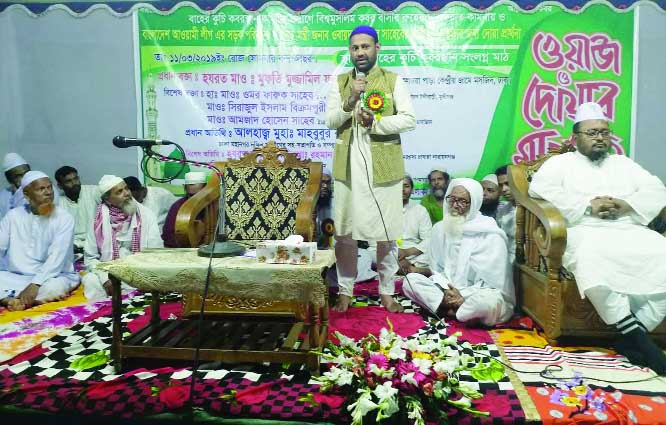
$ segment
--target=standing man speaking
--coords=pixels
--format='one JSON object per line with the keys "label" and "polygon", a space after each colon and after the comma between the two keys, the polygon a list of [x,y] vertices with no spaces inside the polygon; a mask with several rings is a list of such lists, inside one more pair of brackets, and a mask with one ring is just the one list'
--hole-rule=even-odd
{"label": "standing man speaking", "polygon": [[396,241],[402,235],[402,184],[405,173],[400,133],[415,129],[416,119],[407,87],[397,75],[376,65],[378,52],[380,48],[377,31],[369,26],[359,26],[350,33],[349,52],[354,69],[337,77],[327,98],[326,126],[337,133],[332,167],[335,193],[334,214],[336,244],[335,249],[339,288],[338,299],[334,309],[344,313],[352,301],[354,281],[357,273],[357,240],[377,241],[377,266],[380,279],[379,290],[382,305],[393,313],[403,309],[394,298],[394,277],[398,267],[398,249]]}

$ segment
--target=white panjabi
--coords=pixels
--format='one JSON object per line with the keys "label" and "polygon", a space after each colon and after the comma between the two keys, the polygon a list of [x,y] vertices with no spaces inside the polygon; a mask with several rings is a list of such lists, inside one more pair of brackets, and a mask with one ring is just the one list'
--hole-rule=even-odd
{"label": "white panjabi", "polygon": [[444,220],[433,225],[429,250],[430,258],[430,268],[434,275],[429,278],[419,274],[412,273],[407,276],[408,283],[403,283],[403,291],[408,297],[432,311],[437,298],[442,302],[444,284],[448,287],[455,287],[460,291],[465,300],[456,313],[456,319],[460,321],[478,320],[489,326],[508,320],[512,315],[515,302],[515,293],[510,271],[505,234],[497,225],[494,219],[481,215],[479,211],[482,201],[482,187],[477,181],[470,179],[453,179],[447,191],[447,197],[455,187],[463,186],[470,195],[470,207],[462,227],[462,237],[457,240],[447,238],[444,229],[444,223],[450,215],[448,203],[444,204]]}

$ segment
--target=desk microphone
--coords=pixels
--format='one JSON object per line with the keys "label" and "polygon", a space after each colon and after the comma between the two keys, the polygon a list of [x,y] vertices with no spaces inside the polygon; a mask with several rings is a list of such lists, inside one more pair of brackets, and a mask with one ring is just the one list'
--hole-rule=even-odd
{"label": "desk microphone", "polygon": [[129,138],[121,136],[117,136],[113,138],[113,145],[118,148],[139,147],[145,148],[157,145],[166,145],[173,144],[173,142],[167,140],[155,139],[145,139]]}

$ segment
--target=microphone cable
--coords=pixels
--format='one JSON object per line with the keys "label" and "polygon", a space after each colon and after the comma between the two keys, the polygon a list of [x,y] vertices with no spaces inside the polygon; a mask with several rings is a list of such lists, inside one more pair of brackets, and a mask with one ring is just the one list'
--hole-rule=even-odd
{"label": "microphone cable", "polygon": [[[205,303],[208,295],[212,272],[212,263],[215,245],[217,241],[217,236],[221,223],[219,213],[213,236],[211,246],[211,251],[208,257],[208,262],[206,276],[203,288],[201,294],[201,305],[197,317],[197,334],[190,382],[189,389],[189,394],[187,404],[189,407],[187,416],[189,424],[194,422],[194,395],[196,380],[196,375],[200,361],[200,352],[203,341],[203,324],[205,309]],[[165,162],[177,163],[181,163],[181,168],[175,176],[167,179],[156,179],[152,176],[146,173],[150,179],[160,182],[168,182],[173,180],[184,168],[188,164],[211,169],[217,174],[220,179],[224,178],[223,173],[214,165],[187,160],[184,151],[180,145],[174,143],[182,155],[182,160],[173,159],[162,155],[147,148],[144,148],[144,154],[156,160],[159,159]],[[147,161],[142,161],[142,170]],[[226,207],[223,204],[221,208]]]}
{"label": "microphone cable", "polygon": [[[367,160],[359,143],[355,143],[362,158],[364,163],[364,169],[365,171],[367,184],[373,200],[377,208],[387,241],[391,241],[383,215],[382,210],[375,195],[369,173]],[[403,276],[403,285],[405,280],[413,293],[414,289],[404,269],[401,265],[393,249],[389,250]],[[352,117],[354,121],[356,134],[360,133],[360,127],[362,127],[356,118],[356,114],[353,113]],[[431,311],[426,307],[425,309],[429,311],[439,322],[441,320],[436,311]],[[434,328],[435,325],[428,323],[428,327]],[[397,303],[400,304],[397,300],[393,300]],[[354,108],[354,112],[357,108]]]}
{"label": "microphone cable", "polygon": [[[142,147],[144,154],[141,161],[141,171],[152,180],[161,183],[168,183],[172,181],[183,172],[188,163],[192,163],[186,159],[186,155],[184,150],[178,143],[173,143],[179,153],[182,160],[169,158],[162,155],[152,150],[151,147]],[[180,168],[170,176],[158,178],[150,174],[148,163],[151,159],[155,161],[164,160],[166,157],[169,161],[168,162],[180,164]],[[216,168],[215,170],[219,172]]]}

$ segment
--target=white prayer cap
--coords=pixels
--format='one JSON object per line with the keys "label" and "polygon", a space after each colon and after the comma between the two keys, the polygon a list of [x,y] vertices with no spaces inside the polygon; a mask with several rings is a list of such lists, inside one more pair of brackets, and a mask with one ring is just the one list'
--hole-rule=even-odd
{"label": "white prayer cap", "polygon": [[21,181],[21,186],[20,184],[19,190],[22,191],[29,185],[36,180],[43,178],[49,178],[49,176],[44,173],[43,172],[34,170],[35,171],[30,171],[26,173],[23,177]]}
{"label": "white prayer cap", "polygon": [[197,184],[206,183],[206,174],[203,172],[189,172],[185,174],[184,179],[184,184],[188,185],[191,184]]}
{"label": "white prayer cap", "polygon": [[431,168],[430,173],[435,172],[433,171],[438,171],[444,173],[446,173],[447,172],[446,167],[442,166],[435,166]]}
{"label": "white prayer cap", "polygon": [[578,106],[575,116],[574,122],[577,123],[588,120],[601,120],[608,121],[608,119],[603,112],[602,107],[598,104],[594,102],[588,102],[582,104]]}
{"label": "white prayer cap", "polygon": [[98,184],[98,188],[101,194],[105,194],[114,187],[119,184],[124,182],[123,179],[114,175],[104,175],[100,180]]}
{"label": "white prayer cap", "polygon": [[3,171],[7,172],[8,171],[16,167],[23,165],[27,165],[29,163],[25,159],[18,154],[13,152],[11,153],[7,153],[4,158],[3,163]]}
{"label": "white prayer cap", "polygon": [[488,174],[490,175],[486,175],[482,180],[482,182],[485,181],[491,182],[498,186],[499,186],[498,179],[496,175],[494,174]]}

